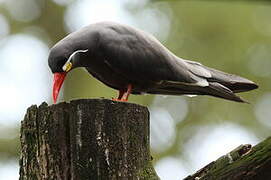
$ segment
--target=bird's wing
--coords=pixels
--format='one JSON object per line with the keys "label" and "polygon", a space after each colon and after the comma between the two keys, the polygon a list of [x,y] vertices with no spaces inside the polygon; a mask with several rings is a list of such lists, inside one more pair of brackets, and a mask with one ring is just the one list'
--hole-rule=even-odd
{"label": "bird's wing", "polygon": [[157,81],[159,85],[154,87],[146,93],[163,94],[171,94],[180,95],[182,94],[209,95],[239,102],[244,102],[243,100],[234,94],[234,92],[240,92],[254,89],[257,87],[253,82],[239,78],[239,77],[224,73],[204,66],[199,63],[181,59],[176,56],[168,50],[157,40],[153,37],[143,32],[132,31],[126,31],[116,26],[114,30],[109,30],[101,40],[101,51],[104,55],[105,62],[119,73],[126,77],[127,79],[145,82],[146,81]]}
{"label": "bird's wing", "polygon": [[201,86],[207,86],[208,83],[205,77],[209,77],[210,75],[208,71],[204,69],[199,66],[191,66],[183,60],[177,57],[168,50],[157,40],[153,37],[148,34],[141,32],[132,32],[125,33],[116,31],[116,29],[107,29],[107,32],[101,37],[100,42],[100,49],[104,56],[105,63],[112,67],[117,72],[121,74],[130,80],[151,81],[171,81],[177,83],[193,84]]}

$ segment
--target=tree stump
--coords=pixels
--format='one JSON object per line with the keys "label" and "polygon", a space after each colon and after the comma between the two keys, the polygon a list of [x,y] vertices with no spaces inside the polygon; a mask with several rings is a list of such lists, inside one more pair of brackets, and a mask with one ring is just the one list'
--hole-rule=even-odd
{"label": "tree stump", "polygon": [[149,113],[146,107],[134,104],[119,102],[103,99],[90,99],[88,100],[76,100],[69,103],[62,103],[55,105],[49,106],[45,103],[38,107],[36,105],[29,107],[21,126],[21,137],[20,180],[109,180],[124,179],[155,180],[159,179],[156,174],[151,162],[152,158],[150,154],[149,135]]}

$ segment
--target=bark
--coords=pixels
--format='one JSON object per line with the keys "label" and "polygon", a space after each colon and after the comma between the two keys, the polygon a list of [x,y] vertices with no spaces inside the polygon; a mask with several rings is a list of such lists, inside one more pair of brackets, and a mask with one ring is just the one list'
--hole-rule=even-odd
{"label": "bark", "polygon": [[147,108],[136,104],[117,102],[104,99],[93,99],[91,100],[77,100],[70,103],[62,103],[55,105],[49,106],[45,103],[38,107],[34,105],[29,108],[21,125],[21,146],[20,169],[20,180],[100,180],[131,179],[154,180],[158,179],[151,162],[152,158],[150,154],[149,137],[149,113]]}
{"label": "bark", "polygon": [[212,162],[194,174],[189,176],[184,179],[187,180],[266,180],[271,179],[271,136],[257,145],[252,148],[250,144],[245,145],[241,145],[226,155],[213,162]]}

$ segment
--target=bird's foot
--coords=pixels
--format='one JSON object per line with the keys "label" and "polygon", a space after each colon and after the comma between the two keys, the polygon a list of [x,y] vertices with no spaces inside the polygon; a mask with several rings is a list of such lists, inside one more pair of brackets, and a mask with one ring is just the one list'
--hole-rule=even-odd
{"label": "bird's foot", "polygon": [[115,98],[114,98],[111,100],[122,102],[127,102],[128,100],[128,98],[131,93],[132,89],[132,85],[130,84],[129,83],[126,90],[119,90],[119,95],[117,99]]}
{"label": "bird's foot", "polygon": [[127,102],[127,100],[126,99],[122,99],[112,98],[113,101],[123,102]]}

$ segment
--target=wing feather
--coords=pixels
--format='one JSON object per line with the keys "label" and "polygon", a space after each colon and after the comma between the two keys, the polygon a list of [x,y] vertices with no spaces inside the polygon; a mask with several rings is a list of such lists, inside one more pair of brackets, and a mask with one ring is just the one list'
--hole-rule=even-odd
{"label": "wing feather", "polygon": [[163,81],[174,81],[183,83],[194,84],[201,86],[205,86],[209,85],[204,76],[209,76],[208,72],[199,67],[191,70],[189,65],[184,61],[173,54],[157,40],[152,36],[148,34],[125,26],[119,27],[109,27],[103,30],[101,37],[100,44],[101,51],[107,64],[108,64],[119,73],[132,81],[154,81],[158,82]]}

